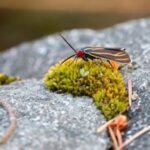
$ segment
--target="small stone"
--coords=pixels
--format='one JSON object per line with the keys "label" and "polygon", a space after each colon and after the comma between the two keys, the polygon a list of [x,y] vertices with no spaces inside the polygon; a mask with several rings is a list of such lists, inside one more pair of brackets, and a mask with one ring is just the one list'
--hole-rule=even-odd
{"label": "small stone", "polygon": [[131,98],[133,101],[138,99],[139,97],[137,93],[137,91],[133,91]]}

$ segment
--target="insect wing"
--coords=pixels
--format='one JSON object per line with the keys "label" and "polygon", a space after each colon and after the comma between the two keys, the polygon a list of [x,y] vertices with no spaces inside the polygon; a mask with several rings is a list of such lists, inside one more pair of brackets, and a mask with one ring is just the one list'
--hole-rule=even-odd
{"label": "insect wing", "polygon": [[118,51],[122,50],[121,51],[123,50],[124,51],[127,49],[123,48],[121,48],[115,47],[117,48],[105,47],[85,47],[81,49],[85,51],[92,50],[107,50]]}
{"label": "insect wing", "polygon": [[117,62],[124,63],[129,63],[130,61],[129,55],[126,53],[124,48],[111,48],[95,47],[88,47],[81,49],[87,54],[97,59],[101,58],[105,58],[109,60],[113,60]]}

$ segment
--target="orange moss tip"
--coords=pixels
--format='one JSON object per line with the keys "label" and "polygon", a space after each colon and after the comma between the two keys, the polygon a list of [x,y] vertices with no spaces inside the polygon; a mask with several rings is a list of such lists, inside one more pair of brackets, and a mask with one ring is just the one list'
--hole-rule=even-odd
{"label": "orange moss tip", "polygon": [[113,68],[118,70],[120,66],[120,64],[115,61],[110,60],[112,61],[110,61],[112,68],[113,66]]}

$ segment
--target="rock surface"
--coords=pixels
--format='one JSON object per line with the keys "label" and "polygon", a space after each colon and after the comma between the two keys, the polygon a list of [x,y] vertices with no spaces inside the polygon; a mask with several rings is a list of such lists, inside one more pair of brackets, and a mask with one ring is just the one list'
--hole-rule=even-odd
{"label": "rock surface", "polygon": [[[124,70],[125,80],[132,79],[133,83],[133,90],[137,92],[139,96],[138,100],[133,102],[132,110],[129,114],[130,116],[129,127],[126,134],[126,138],[128,138],[135,133],[144,127],[150,125],[150,62],[150,25],[150,19],[142,19],[125,23],[103,30],[99,31],[87,30],[74,30],[67,32],[62,33],[70,43],[76,48],[87,46],[98,46],[125,47],[130,55],[135,65],[135,70]],[[19,75],[23,77],[30,78],[32,77],[41,78],[47,70],[49,66],[55,63],[62,58],[69,56],[72,52],[68,46],[64,42],[61,38],[56,35],[53,35],[34,42],[26,43],[21,45],[13,48],[9,51],[5,53],[0,55],[0,71],[13,75]],[[149,150],[150,146],[150,132],[144,135],[136,140],[131,144],[128,147],[129,150],[139,150],[143,149],[145,150]],[[14,105],[16,99],[12,99]]]}
{"label": "rock surface", "polygon": [[[30,80],[25,80],[8,86],[4,86],[0,87],[0,98],[9,102],[16,109],[17,115],[17,129],[13,135],[13,137],[9,140],[7,144],[0,146],[0,150],[18,150],[22,149],[27,150],[64,150],[62,149],[71,150],[92,150],[90,149],[99,150],[105,150],[108,146],[108,138],[105,132],[98,134],[96,132],[97,127],[101,124],[104,123],[104,119],[99,110],[97,110],[91,99],[87,97],[73,97],[72,95],[62,94],[58,94],[47,91],[44,87],[42,81]],[[8,125],[8,121],[6,113],[4,111],[0,110],[1,125],[0,130],[0,136],[4,133],[5,129]]]}

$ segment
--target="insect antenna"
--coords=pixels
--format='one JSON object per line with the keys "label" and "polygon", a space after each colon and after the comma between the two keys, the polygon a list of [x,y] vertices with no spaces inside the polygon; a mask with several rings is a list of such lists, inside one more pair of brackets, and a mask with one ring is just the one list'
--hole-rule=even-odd
{"label": "insect antenna", "polygon": [[61,38],[65,41],[72,50],[76,53],[75,47],[74,49],[73,46],[65,39],[63,35],[59,34]]}

